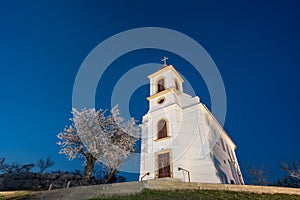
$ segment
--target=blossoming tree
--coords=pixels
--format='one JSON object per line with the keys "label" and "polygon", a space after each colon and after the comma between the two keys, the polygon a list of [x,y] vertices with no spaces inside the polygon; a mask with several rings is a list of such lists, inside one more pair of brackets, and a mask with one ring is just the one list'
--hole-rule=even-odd
{"label": "blossoming tree", "polygon": [[101,163],[108,168],[109,174],[106,180],[107,183],[116,173],[118,169],[135,149],[134,146],[140,135],[140,128],[134,119],[126,120],[121,117],[117,106],[112,108],[108,116],[105,115],[105,111],[101,110],[97,111],[94,109],[84,109],[80,111],[74,108],[72,112],[73,116],[71,120],[72,124],[64,129],[65,130],[57,135],[60,141],[56,143],[62,148],[58,153],[67,155],[70,161],[80,155],[85,158],[85,167],[84,178],[89,181],[93,173],[95,162]]}

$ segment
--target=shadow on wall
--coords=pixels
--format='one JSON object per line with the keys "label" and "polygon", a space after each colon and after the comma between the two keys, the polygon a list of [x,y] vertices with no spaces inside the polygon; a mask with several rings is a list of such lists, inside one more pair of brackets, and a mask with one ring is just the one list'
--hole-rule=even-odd
{"label": "shadow on wall", "polygon": [[221,168],[221,164],[218,160],[215,155],[211,154],[212,159],[214,163],[214,167],[215,165],[217,175],[220,179],[221,183],[226,184],[230,183],[228,181],[228,180],[227,176]]}

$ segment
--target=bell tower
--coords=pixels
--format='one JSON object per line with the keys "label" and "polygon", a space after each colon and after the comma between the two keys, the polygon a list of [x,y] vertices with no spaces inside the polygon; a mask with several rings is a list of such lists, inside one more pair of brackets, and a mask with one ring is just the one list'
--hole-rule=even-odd
{"label": "bell tower", "polygon": [[149,102],[149,112],[151,112],[161,108],[166,107],[175,103],[179,104],[178,96],[179,96],[183,93],[183,89],[182,84],[184,81],[182,78],[172,65],[167,65],[166,63],[167,57],[163,57],[165,58],[161,61],[164,61],[164,65],[156,72],[148,76],[148,77],[150,81],[150,96],[147,98]]}
{"label": "bell tower", "polygon": [[175,170],[173,166],[173,146],[174,138],[178,135],[178,131],[180,128],[180,123],[182,116],[182,110],[180,104],[180,97],[183,93],[182,83],[184,82],[182,78],[172,65],[167,65],[166,61],[168,58],[164,57],[163,61],[163,65],[159,70],[148,76],[150,83],[150,95],[147,99],[149,102],[149,109],[147,114],[143,117],[144,131],[143,129],[142,148],[141,163],[142,171],[150,171],[150,177],[155,179],[160,178],[173,178]]}

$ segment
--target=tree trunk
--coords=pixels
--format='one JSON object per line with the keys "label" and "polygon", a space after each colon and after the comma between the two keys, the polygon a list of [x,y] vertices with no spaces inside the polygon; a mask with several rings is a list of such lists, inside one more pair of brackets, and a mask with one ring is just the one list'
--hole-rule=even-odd
{"label": "tree trunk", "polygon": [[90,153],[86,153],[85,156],[86,162],[84,174],[84,178],[85,184],[89,184],[92,177],[92,176],[94,169],[95,162],[97,159]]}
{"label": "tree trunk", "polygon": [[112,168],[111,167],[110,172],[105,182],[106,185],[115,174],[116,174],[117,170],[117,169]]}

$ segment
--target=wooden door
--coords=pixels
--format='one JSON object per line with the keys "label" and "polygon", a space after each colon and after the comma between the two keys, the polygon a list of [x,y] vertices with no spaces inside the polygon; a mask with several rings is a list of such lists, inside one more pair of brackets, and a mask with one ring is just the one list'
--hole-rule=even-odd
{"label": "wooden door", "polygon": [[171,177],[170,160],[170,157],[169,153],[162,153],[164,154],[159,154],[158,157],[158,178],[169,177]]}

